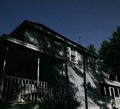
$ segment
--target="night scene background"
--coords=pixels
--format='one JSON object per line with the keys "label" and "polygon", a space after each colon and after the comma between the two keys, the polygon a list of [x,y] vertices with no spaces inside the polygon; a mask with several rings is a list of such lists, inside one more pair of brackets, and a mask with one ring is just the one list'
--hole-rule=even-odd
{"label": "night scene background", "polygon": [[77,43],[82,45],[82,46],[86,47],[90,44],[94,44],[97,49],[99,49],[101,44],[103,40],[108,40],[108,37],[111,37],[112,32],[115,31],[117,26],[120,26],[120,0],[0,0],[0,37],[3,33],[8,34],[14,30],[17,26],[25,20],[27,20],[42,24],[55,31],[64,36]]}

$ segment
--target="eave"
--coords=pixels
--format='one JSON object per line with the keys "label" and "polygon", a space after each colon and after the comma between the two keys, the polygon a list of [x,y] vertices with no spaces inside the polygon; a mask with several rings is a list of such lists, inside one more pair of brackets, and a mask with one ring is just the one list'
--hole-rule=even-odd
{"label": "eave", "polygon": [[60,55],[56,53],[50,52],[48,49],[46,50],[41,47],[38,47],[28,43],[22,41],[11,37],[7,35],[3,34],[0,38],[0,41],[7,41],[7,42],[15,44],[29,49],[37,52],[40,53],[54,57],[61,60],[65,61],[69,60],[67,58]]}

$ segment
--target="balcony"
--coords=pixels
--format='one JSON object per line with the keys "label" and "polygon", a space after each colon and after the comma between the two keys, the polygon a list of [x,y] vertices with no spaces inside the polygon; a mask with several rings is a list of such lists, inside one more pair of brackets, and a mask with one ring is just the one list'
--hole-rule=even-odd
{"label": "balcony", "polygon": [[33,80],[22,78],[15,77],[11,76],[6,76],[8,75],[4,76],[4,83],[2,97],[2,102],[5,103],[17,103],[15,104],[24,103],[22,104],[27,103],[37,103],[41,104],[45,103],[60,104],[64,104],[64,98],[66,94],[66,92],[65,88],[58,86],[49,84],[49,83],[41,81]]}

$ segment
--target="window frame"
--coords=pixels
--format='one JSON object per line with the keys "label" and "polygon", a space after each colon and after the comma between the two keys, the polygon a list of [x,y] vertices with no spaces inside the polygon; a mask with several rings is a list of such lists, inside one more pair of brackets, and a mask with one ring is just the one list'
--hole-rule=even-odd
{"label": "window frame", "polygon": [[[78,54],[76,50],[70,47],[68,48],[69,50],[69,57],[70,61],[77,64],[78,62]],[[75,59],[72,59],[73,58]]]}

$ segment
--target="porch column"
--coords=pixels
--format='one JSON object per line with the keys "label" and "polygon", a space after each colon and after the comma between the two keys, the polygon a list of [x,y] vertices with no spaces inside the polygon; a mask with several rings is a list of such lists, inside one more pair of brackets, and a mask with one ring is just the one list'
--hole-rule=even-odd
{"label": "porch column", "polygon": [[40,69],[40,57],[38,57],[37,60],[37,101],[39,101],[39,81]]}
{"label": "porch column", "polygon": [[9,47],[8,49],[8,45],[5,49],[5,55],[4,59],[3,64],[2,74],[0,78],[0,101],[2,101],[2,94],[4,81],[4,78],[6,66],[6,62],[8,51]]}

